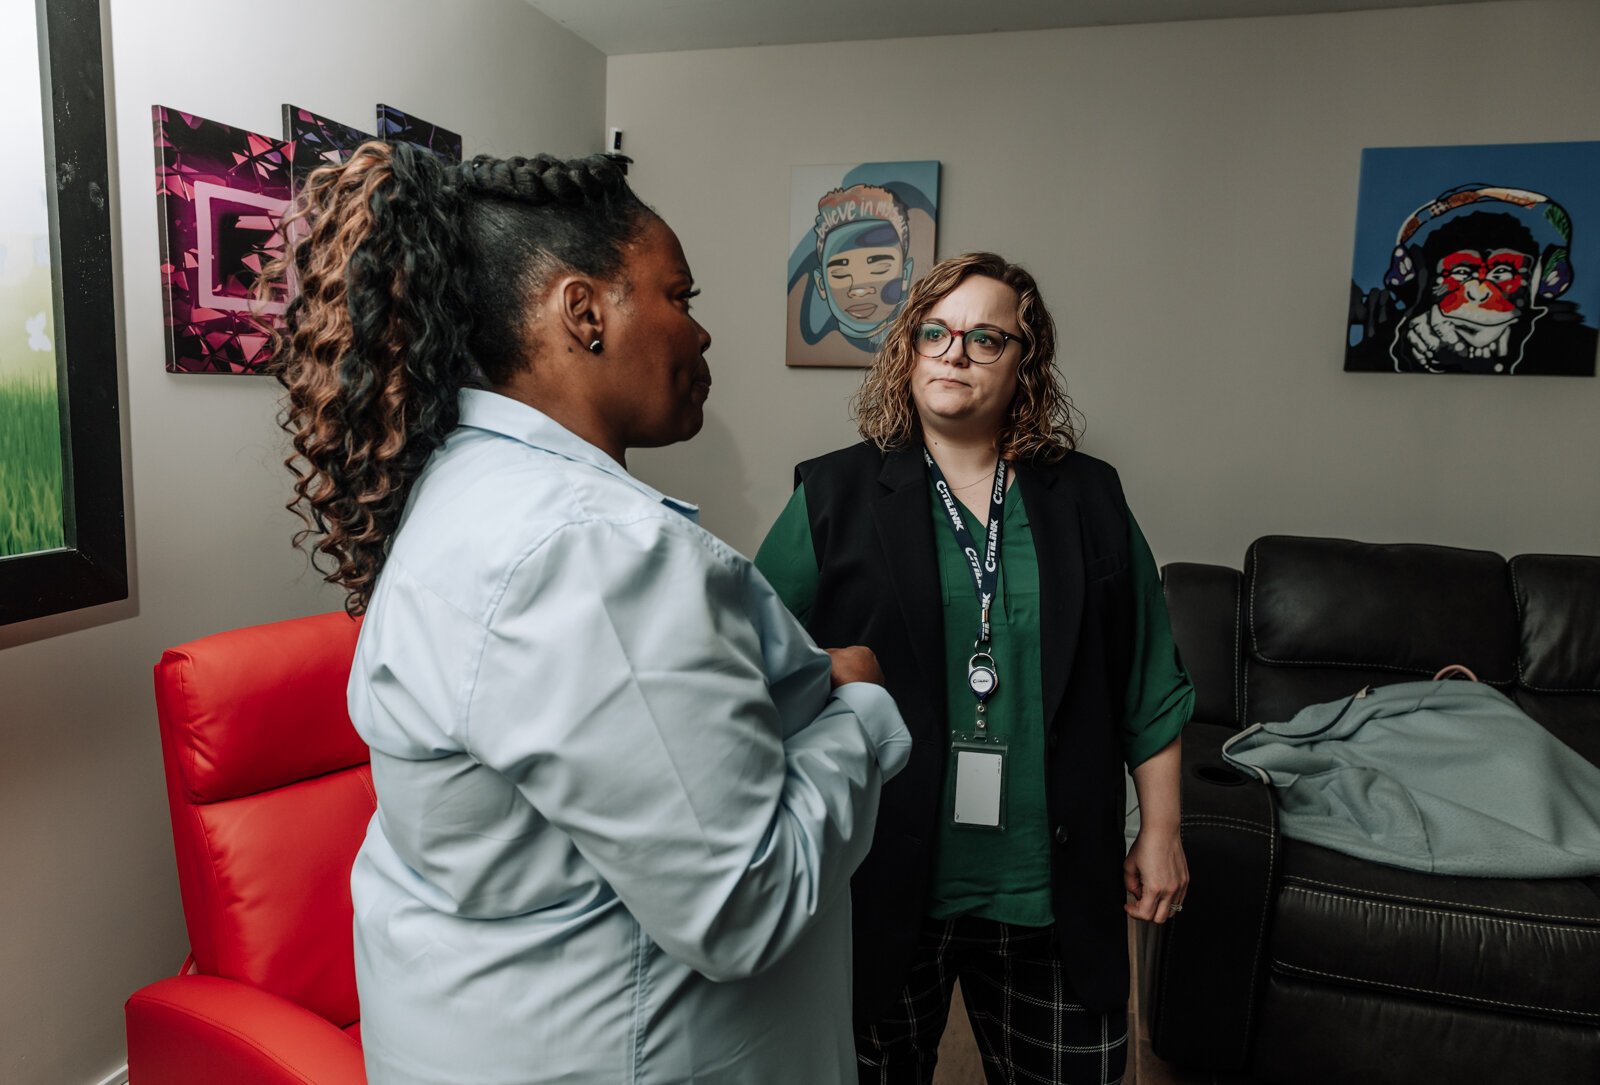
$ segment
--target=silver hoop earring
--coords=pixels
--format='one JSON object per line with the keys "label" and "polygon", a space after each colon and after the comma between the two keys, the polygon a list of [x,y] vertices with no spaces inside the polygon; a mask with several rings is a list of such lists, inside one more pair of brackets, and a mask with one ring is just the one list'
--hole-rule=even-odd
{"label": "silver hoop earring", "polygon": [[598,337],[589,344],[588,348],[591,353],[597,355],[603,352],[603,347],[602,342]]}

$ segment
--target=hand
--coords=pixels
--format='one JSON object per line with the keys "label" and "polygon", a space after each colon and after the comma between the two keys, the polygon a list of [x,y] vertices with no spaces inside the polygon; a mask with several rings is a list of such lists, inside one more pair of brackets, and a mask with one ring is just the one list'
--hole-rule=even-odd
{"label": "hand", "polygon": [[852,682],[867,682],[880,685],[884,685],[884,677],[874,654],[870,648],[860,645],[842,648],[827,649],[832,661],[831,685],[833,689]]}
{"label": "hand", "polygon": [[1450,322],[1439,317],[1437,309],[1431,308],[1412,317],[1406,326],[1406,331],[1408,342],[1418,362],[1426,369],[1433,372],[1443,372],[1443,368],[1437,363],[1438,355],[1446,352],[1465,353],[1461,339]]}
{"label": "hand", "polygon": [[1124,904],[1125,911],[1135,918],[1160,924],[1170,918],[1172,906],[1181,905],[1186,893],[1189,876],[1180,836],[1174,832],[1148,831],[1142,828],[1123,864],[1125,887],[1134,900]]}

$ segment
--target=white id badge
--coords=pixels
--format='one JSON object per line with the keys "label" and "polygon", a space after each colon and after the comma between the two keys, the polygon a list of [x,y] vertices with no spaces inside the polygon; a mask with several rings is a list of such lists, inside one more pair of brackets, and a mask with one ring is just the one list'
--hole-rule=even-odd
{"label": "white id badge", "polygon": [[955,755],[955,784],[951,816],[953,824],[959,827],[1004,830],[1003,810],[1006,748],[998,744],[955,742],[952,748]]}

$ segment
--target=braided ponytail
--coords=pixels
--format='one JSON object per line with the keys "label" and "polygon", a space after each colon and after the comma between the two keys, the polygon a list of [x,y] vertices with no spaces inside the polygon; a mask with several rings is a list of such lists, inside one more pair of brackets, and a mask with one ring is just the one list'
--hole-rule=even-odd
{"label": "braided ponytail", "polygon": [[[528,299],[564,268],[601,278],[614,278],[650,213],[628,187],[618,162],[601,155],[567,162],[546,155],[502,160],[481,156],[454,168],[410,145],[368,142],[343,165],[313,172],[285,229],[291,241],[285,264],[292,268],[300,289],[273,333],[273,371],[286,390],[281,424],[291,438],[293,453],[284,461],[295,479],[289,507],[306,525],[293,536],[297,547],[320,535],[310,548],[313,561],[332,559],[325,579],[346,589],[346,611],[363,613],[416,477],[459,420],[458,393],[480,376],[497,385],[526,367],[538,349],[525,330]],[[261,280],[278,281],[285,267],[269,267]]]}
{"label": "braided ponytail", "polygon": [[457,222],[459,198],[437,159],[408,145],[371,142],[358,149],[345,166],[315,171],[306,187],[294,220],[304,223],[291,255],[300,288],[274,338],[274,372],[286,390],[282,425],[291,436],[294,453],[285,461],[296,481],[289,506],[307,525],[293,537],[296,546],[321,533],[311,556],[334,561],[326,579],[347,589],[346,610],[362,613],[413,481],[427,458],[458,421],[457,393],[472,371],[464,342],[467,325],[466,284]]}

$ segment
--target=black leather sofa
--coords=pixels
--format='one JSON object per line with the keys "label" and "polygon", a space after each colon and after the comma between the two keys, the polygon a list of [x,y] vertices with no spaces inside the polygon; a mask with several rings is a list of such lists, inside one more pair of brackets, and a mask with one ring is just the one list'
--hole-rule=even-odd
{"label": "black leather sofa", "polygon": [[1304,1085],[1323,1083],[1600,1083],[1600,879],[1528,880],[1444,877],[1373,864],[1280,836],[1270,790],[1230,768],[1220,755],[1221,742],[1247,723],[1287,720],[1303,706],[1348,695],[1361,687],[1430,677],[1442,666],[1458,662],[1515,699],[1527,713],[1593,763],[1600,764],[1600,556],[1523,555],[1507,561],[1492,553],[1423,545],[1374,545],[1335,539],[1270,536],[1251,545],[1242,570],[1195,564],[1168,564],[1163,576],[1177,644],[1199,691],[1195,718],[1183,737],[1183,833],[1192,879],[1183,915],[1147,934],[1141,988],[1153,1050],[1171,1064],[1220,1072],[1220,1079]]}

